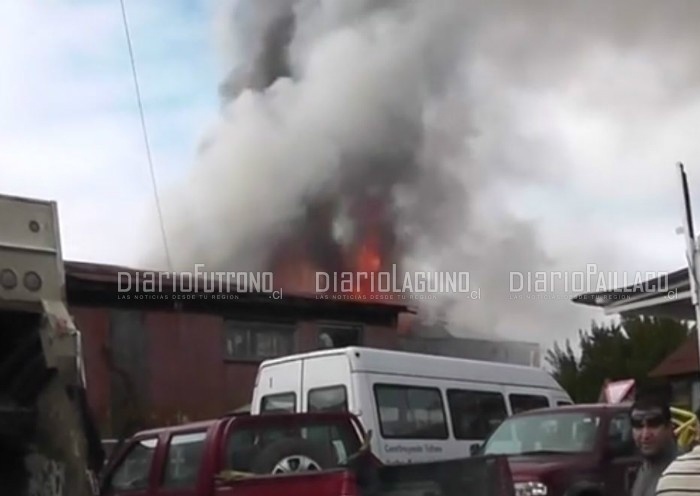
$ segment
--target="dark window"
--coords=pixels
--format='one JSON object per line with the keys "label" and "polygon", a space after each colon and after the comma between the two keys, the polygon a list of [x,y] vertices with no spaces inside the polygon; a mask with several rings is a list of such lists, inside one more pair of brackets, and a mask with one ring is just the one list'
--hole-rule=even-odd
{"label": "dark window", "polygon": [[557,402],[557,406],[565,406],[572,405],[572,403],[570,401],[560,400],[558,401]]}
{"label": "dark window", "polygon": [[334,386],[330,387],[320,388],[310,390],[308,394],[308,412],[328,412],[347,411],[348,407],[347,402],[347,392],[345,386]]}
{"label": "dark window", "polygon": [[384,438],[417,439],[448,439],[448,433],[441,392],[438,388],[415,387],[395,385],[375,385],[374,389],[379,416],[381,433]]}
{"label": "dark window", "polygon": [[465,440],[484,440],[508,417],[506,405],[503,395],[497,392],[460,390],[453,390],[447,392],[449,407],[455,438]]}
{"label": "dark window", "polygon": [[195,487],[197,482],[203,451],[206,434],[205,432],[195,432],[197,433],[177,434],[172,437],[169,445],[162,485],[164,488],[184,488],[191,489]]}
{"label": "dark window", "polygon": [[608,432],[608,444],[611,451],[615,456],[635,456],[636,450],[633,438],[631,423],[627,413],[615,415],[610,421]]}
{"label": "dark window", "polygon": [[110,492],[115,492],[145,490],[148,488],[152,464],[157,444],[157,439],[149,439],[136,442],[119,464],[113,473],[109,486]]}
{"label": "dark window", "polygon": [[224,328],[225,342],[225,351],[227,359],[261,360],[294,354],[294,334],[295,329],[293,325],[288,325],[257,323],[249,323],[237,321],[227,321]]}
{"label": "dark window", "polygon": [[317,425],[307,427],[302,430],[302,437],[323,448],[330,454],[334,465],[345,463],[350,455],[356,453],[358,447],[350,432],[344,429],[340,429],[338,425]]}
{"label": "dark window", "polygon": [[536,409],[549,407],[549,401],[547,397],[537,395],[517,394],[511,394],[509,397],[512,413],[515,414]]}
{"label": "dark window", "polygon": [[266,396],[261,399],[261,408],[260,406],[261,413],[282,413],[286,412],[293,413],[296,411],[296,395],[293,393],[282,393],[280,394],[270,395]]}
{"label": "dark window", "polygon": [[362,326],[337,324],[322,324],[318,326],[319,347],[324,348],[342,348],[352,346],[358,346],[361,344]]}

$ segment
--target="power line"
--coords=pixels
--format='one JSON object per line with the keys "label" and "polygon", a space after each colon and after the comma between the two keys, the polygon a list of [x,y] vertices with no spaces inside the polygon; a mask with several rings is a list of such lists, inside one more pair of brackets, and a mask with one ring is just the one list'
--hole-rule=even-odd
{"label": "power line", "polygon": [[142,131],[152,183],[153,191],[157,209],[160,228],[168,268],[172,273],[173,269],[172,260],[168,244],[159,195],[148,134],[136,66],[135,59],[124,0],[120,0],[124,28],[131,66],[133,79],[140,118]]}

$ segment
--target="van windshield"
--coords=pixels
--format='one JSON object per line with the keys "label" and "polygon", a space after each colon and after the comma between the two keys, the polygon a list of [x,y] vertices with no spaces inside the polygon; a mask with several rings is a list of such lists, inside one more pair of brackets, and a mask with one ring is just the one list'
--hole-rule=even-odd
{"label": "van windshield", "polygon": [[579,453],[593,451],[600,424],[600,417],[584,412],[577,412],[557,413],[549,412],[541,415],[527,415],[512,417],[503,422],[495,431],[484,446],[484,453],[488,455],[514,455],[540,453]]}

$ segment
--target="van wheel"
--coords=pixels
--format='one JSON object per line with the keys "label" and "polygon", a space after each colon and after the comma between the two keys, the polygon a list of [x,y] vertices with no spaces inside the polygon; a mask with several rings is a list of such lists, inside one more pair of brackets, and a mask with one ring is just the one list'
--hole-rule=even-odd
{"label": "van wheel", "polygon": [[259,474],[281,474],[312,471],[321,471],[331,467],[333,462],[325,451],[315,444],[303,439],[281,439],[263,449],[255,458],[251,467],[251,472]]}

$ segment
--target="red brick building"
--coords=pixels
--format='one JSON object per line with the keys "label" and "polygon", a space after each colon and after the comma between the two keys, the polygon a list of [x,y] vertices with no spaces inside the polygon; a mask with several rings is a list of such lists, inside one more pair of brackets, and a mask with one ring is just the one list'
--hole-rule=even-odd
{"label": "red brick building", "polygon": [[128,300],[118,290],[118,275],[120,271],[138,272],[123,267],[66,262],[66,292],[70,310],[83,336],[89,401],[104,437],[116,437],[147,426],[208,418],[249,403],[259,362],[265,358],[318,349],[320,333],[330,334],[336,346],[358,345],[395,349],[399,347],[399,315],[410,313],[407,307],[379,303],[373,304],[285,295],[280,300],[258,293],[241,293],[234,296],[219,291],[204,298],[179,299],[170,294],[157,298],[132,295]]}

